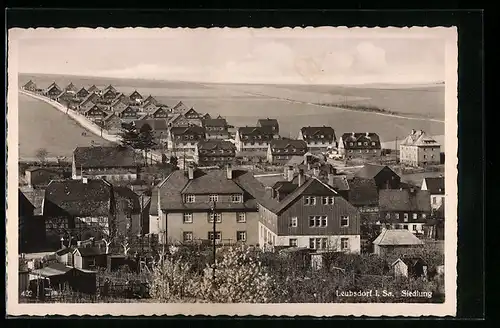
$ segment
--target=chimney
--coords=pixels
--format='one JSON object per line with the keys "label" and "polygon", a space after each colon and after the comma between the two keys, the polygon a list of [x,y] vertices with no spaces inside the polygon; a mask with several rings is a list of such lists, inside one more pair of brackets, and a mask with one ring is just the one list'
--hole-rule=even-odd
{"label": "chimney", "polygon": [[414,135],[416,131],[413,129],[411,131],[411,135]]}
{"label": "chimney", "polygon": [[313,175],[316,177],[318,177],[320,172],[320,169],[317,167],[316,166],[313,170]]}
{"label": "chimney", "polygon": [[328,184],[329,186],[333,186],[334,184],[334,176],[336,176],[332,173],[328,173]]}
{"label": "chimney", "polygon": [[88,178],[84,177],[82,177],[82,180],[83,184],[87,184],[88,182]]}
{"label": "chimney", "polygon": [[193,180],[194,176],[194,167],[191,165],[189,165],[188,168],[188,178],[189,180]]}
{"label": "chimney", "polygon": [[227,179],[231,180],[233,179],[232,168],[231,164],[226,164],[226,173]]}
{"label": "chimney", "polygon": [[288,167],[287,165],[286,173],[286,177],[284,177],[288,180],[287,181],[291,182],[293,180],[294,176],[294,171],[293,166],[289,165]]}
{"label": "chimney", "polygon": [[369,137],[369,134],[371,133],[367,132],[366,133],[366,137]]}
{"label": "chimney", "polygon": [[298,186],[300,187],[304,182],[305,178],[304,174],[304,170],[302,169],[299,170],[298,181]]}
{"label": "chimney", "polygon": [[355,136],[355,132],[352,132],[352,136],[354,137]]}

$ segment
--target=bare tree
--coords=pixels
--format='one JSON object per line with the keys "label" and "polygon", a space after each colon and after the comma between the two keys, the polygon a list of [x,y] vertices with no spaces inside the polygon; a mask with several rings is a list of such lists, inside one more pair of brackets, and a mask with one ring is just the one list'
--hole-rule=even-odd
{"label": "bare tree", "polygon": [[35,154],[36,157],[40,162],[42,166],[44,165],[47,159],[48,153],[48,152],[45,148],[41,148],[37,150]]}

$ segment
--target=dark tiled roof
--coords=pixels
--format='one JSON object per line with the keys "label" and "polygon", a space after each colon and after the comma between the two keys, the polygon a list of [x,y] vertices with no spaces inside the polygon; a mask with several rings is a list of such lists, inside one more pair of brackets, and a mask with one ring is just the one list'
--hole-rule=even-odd
{"label": "dark tiled roof", "polygon": [[109,215],[110,206],[110,202],[112,194],[112,186],[108,183],[102,180],[88,179],[86,184],[81,180],[64,180],[52,181],[47,187],[45,192],[44,209],[44,215],[48,216],[61,215],[84,216],[105,216]]}
{"label": "dark tiled roof", "polygon": [[207,126],[214,127],[227,127],[227,123],[226,119],[221,119],[215,118],[217,119],[213,119],[209,118],[211,119],[203,119],[202,123],[206,128]]}
{"label": "dark tiled roof", "polygon": [[92,85],[88,90],[90,93],[98,91],[100,91],[99,88],[98,88],[94,85]]}
{"label": "dark tiled roof", "polygon": [[[195,170],[194,175],[194,179],[190,181],[182,191],[183,194],[231,194],[242,193],[243,191],[234,181],[227,178],[226,174],[226,170],[209,170],[205,171],[199,170]],[[233,170],[233,175],[236,176],[242,173],[237,170]]]}
{"label": "dark tiled roof", "polygon": [[286,181],[278,181],[272,188],[275,190],[280,192],[281,193],[288,194],[294,191],[298,186],[298,185],[292,182]]}
{"label": "dark tiled roof", "polygon": [[186,110],[190,110],[189,109],[182,101],[178,101],[180,102],[176,104],[173,108],[176,112],[182,112]]}
{"label": "dark tiled roof", "polygon": [[382,231],[380,235],[372,243],[376,245],[387,246],[399,246],[418,245],[422,245],[423,241],[418,238],[411,232],[409,230],[403,229],[391,230],[387,229]]}
{"label": "dark tiled roof", "polygon": [[97,147],[77,147],[73,153],[76,167],[82,166],[86,168],[120,167],[126,167],[130,168],[135,167],[138,165],[135,152],[131,149],[118,146],[110,146],[108,147],[101,146]]}
{"label": "dark tiled roof", "polygon": [[134,123],[135,127],[140,130],[145,124],[149,125],[153,131],[164,130],[168,130],[167,120],[163,119],[145,119],[141,120],[136,120]]}
{"label": "dark tiled roof", "polygon": [[73,268],[61,263],[52,263],[40,269],[34,270],[32,272],[33,274],[37,274],[46,277],[56,276],[63,275],[75,269]]}
{"label": "dark tiled roof", "polygon": [[258,124],[262,127],[266,127],[264,126],[270,127],[277,126],[279,125],[277,119],[273,119],[267,118],[265,119],[258,119]]}
{"label": "dark tiled roof", "polygon": [[[359,147],[363,148],[368,147],[373,148],[377,148],[377,149],[381,147],[380,143],[380,139],[378,135],[378,134],[372,132],[368,132],[366,133],[344,133],[342,136],[342,141],[344,145],[344,147],[348,149],[350,148],[354,149]],[[361,145],[363,146],[358,146],[357,143],[358,141],[363,142],[369,142],[368,146]],[[354,146],[350,146],[349,142],[354,142]],[[371,142],[375,142],[375,146],[371,146]]]}
{"label": "dark tiled roof", "polygon": [[279,140],[272,140],[270,143],[271,149],[282,150],[289,148],[290,149],[295,149],[303,151],[305,153],[307,150],[307,144],[306,142],[302,140],[281,139]]}
{"label": "dark tiled roof", "polygon": [[23,87],[24,88],[35,87],[36,89],[36,84],[31,80],[27,82]]}
{"label": "dark tiled roof", "polygon": [[430,192],[414,189],[413,191],[406,189],[401,190],[397,189],[383,189],[379,191],[379,205],[380,211],[394,212],[411,211],[431,211],[430,196]]}
{"label": "dark tiled roof", "polygon": [[71,247],[67,247],[60,249],[54,253],[58,256],[62,256],[69,253],[71,253],[75,250]]}
{"label": "dark tiled roof", "polygon": [[91,256],[95,256],[104,255],[105,253],[104,251],[97,247],[78,247],[80,248],[76,248],[74,252],[78,252],[80,253],[82,257]]}
{"label": "dark tiled roof", "polygon": [[203,140],[198,143],[198,149],[201,150],[220,150],[235,151],[236,148],[234,144],[229,141],[221,140]]}
{"label": "dark tiled roof", "polygon": [[273,134],[273,133],[272,129],[268,126],[264,126],[266,127],[242,127],[238,128],[238,133],[243,136],[262,136],[264,135],[270,137],[268,138],[272,138]]}
{"label": "dark tiled roof", "polygon": [[386,166],[382,165],[370,164],[365,164],[362,168],[357,171],[356,170],[355,176],[358,177],[362,178],[371,179],[375,178]]}
{"label": "dark tiled roof", "polygon": [[355,206],[373,206],[377,205],[379,201],[379,197],[377,187],[375,182],[373,179],[369,179],[363,178],[355,177],[349,180],[349,194],[348,198],[349,202]]}
{"label": "dark tiled roof", "polygon": [[252,172],[242,171],[242,174],[237,174],[233,180],[244,190],[250,195],[260,204],[270,210],[276,209],[280,205],[277,201],[269,197],[269,196],[266,192],[265,186],[258,181],[254,176]]}
{"label": "dark tiled roof", "polygon": [[204,135],[205,133],[205,129],[199,126],[190,126],[188,127],[171,127],[170,129],[170,133],[175,136],[176,135]]}
{"label": "dark tiled roof", "polygon": [[444,195],[445,191],[445,182],[444,177],[427,177],[429,178],[425,178],[427,189],[431,194],[439,194]]}
{"label": "dark tiled roof", "polygon": [[32,209],[36,208],[35,207],[22,191],[19,188],[18,192],[19,194],[18,198],[19,196],[18,202],[20,207],[23,206],[28,207]]}
{"label": "dark tiled roof", "polygon": [[281,201],[278,209],[275,210],[279,213],[286,209],[289,205],[293,203],[298,197],[304,194],[313,195],[321,195],[326,193],[333,195],[337,195],[337,193],[325,184],[318,179],[317,178],[309,177],[304,176],[306,181],[301,185],[297,188],[285,198]]}
{"label": "dark tiled roof", "polygon": [[[313,127],[307,126],[309,127],[302,127],[301,130],[302,135],[306,141],[321,140],[325,140],[331,142],[335,140],[336,140],[336,138],[335,133],[333,128],[324,126],[322,127]],[[323,136],[323,138],[320,137]]]}
{"label": "dark tiled roof", "polygon": [[304,163],[305,159],[304,160],[304,156],[302,156],[294,155],[296,156],[292,156],[289,161],[288,161],[286,165],[289,165],[296,166]]}

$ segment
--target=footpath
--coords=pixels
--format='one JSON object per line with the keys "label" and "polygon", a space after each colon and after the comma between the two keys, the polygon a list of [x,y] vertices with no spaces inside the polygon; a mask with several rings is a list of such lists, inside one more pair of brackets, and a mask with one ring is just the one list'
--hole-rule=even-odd
{"label": "footpath", "polygon": [[[70,109],[54,100],[45,97],[25,90],[18,91],[23,94],[38,100],[43,101],[60,111],[67,115],[84,128],[90,132],[106,140],[117,144],[121,142],[120,136],[112,134],[110,134],[105,130],[100,127],[89,120],[82,115],[75,111]],[[149,153],[152,159],[157,162],[161,162],[161,154],[154,151]],[[136,150],[136,152],[141,154],[143,152],[140,150]]]}

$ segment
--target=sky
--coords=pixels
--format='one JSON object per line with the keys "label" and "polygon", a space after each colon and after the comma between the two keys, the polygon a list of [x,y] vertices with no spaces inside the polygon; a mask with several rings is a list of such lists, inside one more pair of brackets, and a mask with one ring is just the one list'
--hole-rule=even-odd
{"label": "sky", "polygon": [[25,31],[18,39],[18,72],[25,73],[65,74],[108,77],[229,83],[342,84],[389,83],[403,84],[440,82],[445,80],[445,43],[441,37],[431,37],[427,34],[411,36],[407,33],[392,34],[388,37],[381,34],[358,32],[341,34],[326,31],[281,29],[270,31],[247,29],[236,31],[228,29],[186,29],[152,30],[142,29],[140,33],[116,29],[112,32],[105,30],[54,29],[43,32],[38,30]]}

